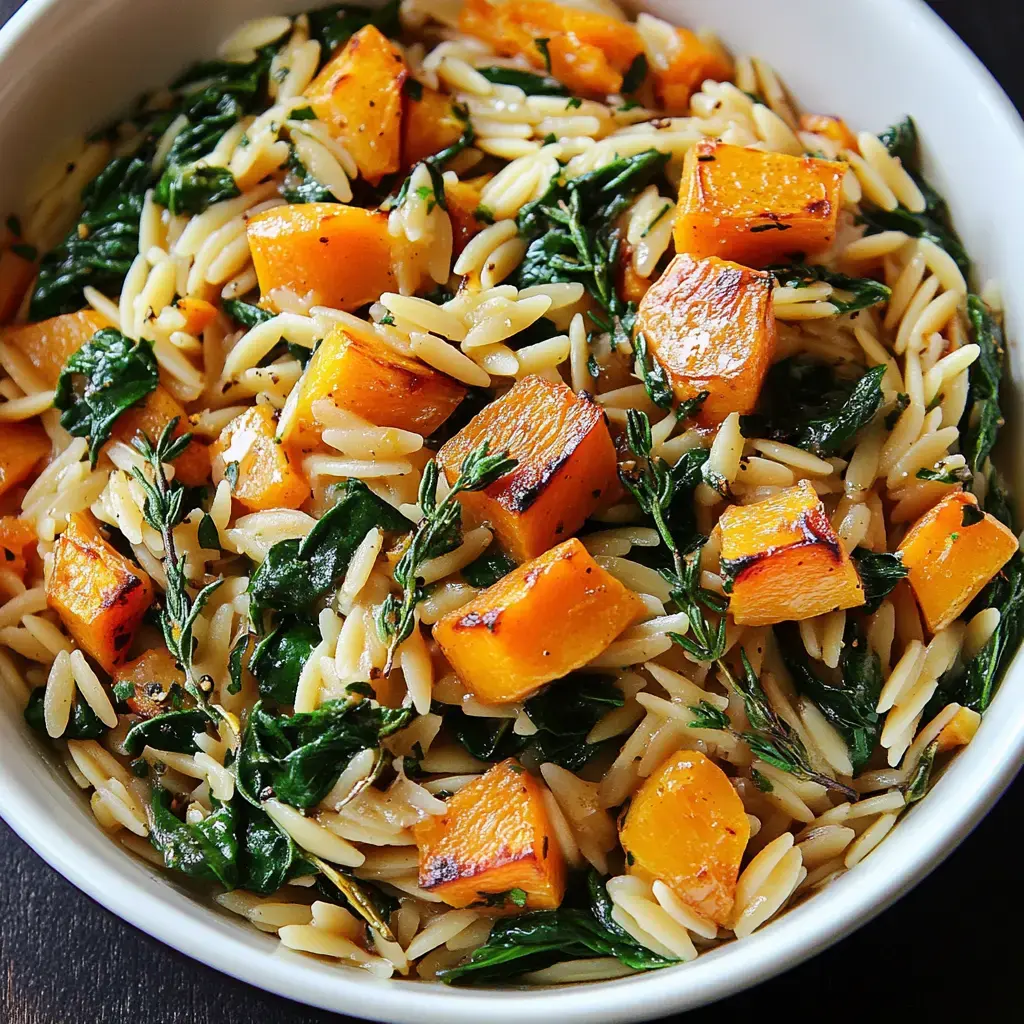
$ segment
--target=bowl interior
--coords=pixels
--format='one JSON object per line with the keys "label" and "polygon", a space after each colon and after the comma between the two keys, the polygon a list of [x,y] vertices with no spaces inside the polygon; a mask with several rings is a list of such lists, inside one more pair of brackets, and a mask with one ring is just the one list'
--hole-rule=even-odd
{"label": "bowl interior", "polygon": [[[816,952],[877,912],[916,882],[964,837],[1011,779],[1024,752],[1024,660],[1016,658],[974,742],[870,858],[822,892],[748,938],[701,957],[694,964],[611,982],[559,989],[486,991],[387,982],[286,951],[272,938],[188,895],[186,889],[122,851],[97,828],[82,795],[45,759],[9,695],[0,691],[0,811],[16,831],[62,874],[121,917],[188,954],[258,986],[322,1007],[388,1021],[517,1024],[532,1012],[569,1021],[635,1021],[699,1005],[761,980]],[[922,134],[929,178],[946,197],[975,265],[976,287],[992,277],[1003,284],[1010,339],[1024,329],[1024,298],[1012,290],[1024,261],[1024,131],[1011,105],[973,57],[919,0],[862,0],[856,5],[793,0],[779,6],[743,0],[649,0],[636,6],[689,26],[715,28],[734,52],[759,54],[773,64],[805,109],[843,115],[853,127],[878,131],[911,112]],[[125,109],[141,90],[162,84],[193,59],[211,54],[222,37],[246,17],[306,8],[302,0],[89,0],[31,0],[0,34],[0,138],[6,158],[0,164],[0,211],[14,210],[31,174],[65,142]],[[1013,432],[1019,419],[1019,384],[1024,375],[1019,349],[1010,346],[1010,391],[1004,403]],[[1024,448],[1003,442],[1001,460],[1014,487],[1024,482]]]}

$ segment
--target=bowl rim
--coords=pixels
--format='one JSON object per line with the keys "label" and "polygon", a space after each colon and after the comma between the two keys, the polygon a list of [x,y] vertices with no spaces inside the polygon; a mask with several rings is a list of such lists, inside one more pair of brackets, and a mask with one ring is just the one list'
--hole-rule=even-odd
{"label": "bowl rim", "polygon": [[[154,895],[111,857],[72,846],[58,817],[49,816],[29,783],[16,777],[0,788],[0,816],[48,865],[105,908],[157,940],[198,961],[263,990],[327,1010],[359,1013],[371,1020],[473,1024],[485,1018],[495,1024],[519,1024],[524,1012],[542,1010],[566,1021],[607,1022],[646,1019],[707,1004],[775,976],[823,950],[874,918],[938,866],[968,835],[1016,776],[1024,753],[1024,715],[983,722],[987,745],[971,744],[958,755],[955,771],[944,773],[933,789],[943,797],[918,803],[885,841],[887,857],[867,860],[829,886],[829,915],[815,911],[816,899],[807,900],[742,942],[743,971],[736,971],[736,945],[724,946],[682,966],[606,982],[530,989],[459,988],[430,983],[387,983],[353,971],[324,967],[298,954],[254,956],[242,941],[214,926],[214,919],[188,913],[184,895],[169,885]],[[990,104],[1005,127],[1008,153],[1024,171],[1024,121],[992,73],[924,0],[888,0],[909,34],[915,29],[953,52],[976,85],[975,102]],[[56,14],[66,0],[27,0],[0,29],[0,68],[29,31]],[[1002,679],[1001,692],[1012,683],[1024,687],[1024,654],[1019,650]]]}

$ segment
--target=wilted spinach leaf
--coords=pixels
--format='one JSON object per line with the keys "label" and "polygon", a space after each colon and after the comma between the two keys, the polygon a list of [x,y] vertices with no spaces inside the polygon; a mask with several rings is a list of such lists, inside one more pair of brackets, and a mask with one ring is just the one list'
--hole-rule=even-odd
{"label": "wilted spinach leaf", "polygon": [[[83,698],[77,696],[72,705],[68,725],[61,738],[82,740],[87,739],[98,739],[104,735],[106,728]],[[45,686],[39,686],[31,692],[24,714],[26,722],[35,730],[45,736],[47,735],[44,714]]]}
{"label": "wilted spinach leaf", "polygon": [[579,771],[601,748],[598,744],[587,744],[586,737],[598,720],[608,711],[624,704],[623,693],[606,677],[576,674],[555,682],[524,703],[525,711],[539,731],[528,739],[541,762],[553,762],[571,771]]}
{"label": "wilted spinach leaf", "polygon": [[178,818],[171,809],[171,793],[160,787],[154,787],[149,818],[151,843],[163,856],[166,867],[203,881],[218,883],[231,890],[238,884],[238,844],[236,834],[236,817],[232,806],[214,801],[214,810],[200,822],[191,825]]}
{"label": "wilted spinach leaf", "polygon": [[379,8],[358,5],[338,4],[312,10],[308,14],[311,36],[321,43],[322,60],[327,60],[338,47],[346,42],[357,32],[368,25],[374,25],[387,37],[396,37],[400,34],[399,9],[399,0],[391,0]]}
{"label": "wilted spinach leaf", "polygon": [[352,757],[361,750],[378,747],[381,740],[406,724],[413,712],[372,706],[369,701],[336,700],[325,703],[315,711],[291,716],[276,716],[265,710],[261,701],[252,710],[242,740],[236,764],[238,791],[255,806],[272,796],[295,807],[306,808],[316,805],[329,791]]}
{"label": "wilted spinach leaf", "polygon": [[971,470],[976,473],[980,470],[995,443],[998,431],[1003,422],[999,398],[1005,348],[1005,342],[1001,326],[978,295],[969,295],[967,301],[973,341],[980,347],[980,354],[969,370],[969,388],[968,401],[960,425],[961,449]]}
{"label": "wilted spinach leaf", "polygon": [[209,719],[205,712],[197,708],[170,711],[139,722],[132,726],[125,737],[124,746],[129,754],[139,755],[146,746],[158,749],[190,754],[198,750],[193,736],[204,731]]}
{"label": "wilted spinach leaf", "polygon": [[233,319],[244,327],[250,329],[273,318],[275,314],[256,305],[238,300],[225,300],[222,304],[223,308]]}
{"label": "wilted spinach leaf", "polygon": [[877,655],[868,646],[865,637],[857,622],[849,620],[839,667],[843,682],[841,687],[830,686],[821,680],[812,670],[806,658],[797,652],[797,643],[791,646],[792,655],[786,659],[798,690],[816,703],[828,721],[839,731],[846,741],[854,771],[859,771],[870,758],[881,732],[882,718],[876,710],[883,683],[880,663]]}
{"label": "wilted spinach leaf", "polygon": [[870,278],[854,278],[819,265],[800,264],[768,267],[780,286],[799,289],[822,281],[851,294],[850,299],[842,299],[834,295],[827,300],[835,306],[840,314],[855,312],[889,300],[892,290],[882,283]]}
{"label": "wilted spinach leaf", "polygon": [[887,368],[883,364],[870,369],[854,383],[837,378],[830,368],[799,359],[783,360],[771,369],[762,394],[762,413],[741,417],[741,428],[745,437],[763,437],[795,445],[823,457],[837,454],[856,437],[860,430],[870,423],[882,405],[883,395],[881,383]]}
{"label": "wilted spinach leaf", "polygon": [[852,555],[864,589],[866,603],[861,610],[865,613],[869,614],[877,610],[881,602],[908,573],[899,554],[884,552],[875,552],[859,546],[853,551]]}
{"label": "wilted spinach leaf", "polygon": [[486,588],[492,585],[512,571],[516,566],[515,562],[497,543],[493,543],[481,555],[462,570],[462,577],[473,587]]}
{"label": "wilted spinach leaf", "polygon": [[307,618],[315,601],[338,583],[355,549],[372,527],[379,527],[385,530],[409,530],[413,525],[392,506],[376,496],[360,481],[351,478],[342,485],[338,502],[319,520],[303,540],[286,540],[275,544],[251,578],[249,586],[253,621],[259,628],[262,610],[273,609]]}
{"label": "wilted spinach leaf", "polygon": [[486,943],[474,951],[467,962],[441,972],[439,976],[446,982],[492,983],[563,961],[599,956],[613,956],[637,970],[660,968],[678,962],[660,956],[641,946],[611,918],[612,905],[602,878],[591,870],[587,880],[588,905],[580,907],[565,905],[556,910],[538,911],[497,920]]}
{"label": "wilted spinach leaf", "polygon": [[261,696],[272,699],[282,704],[294,703],[299,676],[314,647],[320,642],[320,633],[316,625],[300,620],[287,620],[280,623],[256,646],[249,663],[250,670],[257,680]]}
{"label": "wilted spinach leaf", "polygon": [[70,356],[60,372],[54,398],[54,406],[62,411],[61,425],[73,435],[89,439],[90,463],[95,466],[100,449],[109,437],[114,424],[120,415],[155,390],[159,382],[158,367],[151,342],[129,340],[114,328],[104,328],[96,333],[88,342]]}
{"label": "wilted spinach leaf", "polygon": [[294,841],[275,824],[265,812],[242,799],[236,798],[233,805],[238,822],[237,834],[239,850],[238,859],[238,887],[259,895],[271,895],[293,878],[314,872],[312,865],[305,861]]}
{"label": "wilted spinach leaf", "polygon": [[194,164],[170,167],[160,179],[154,191],[154,200],[175,215],[184,214],[199,214],[215,203],[237,197],[240,192],[230,171],[222,167],[206,167]]}

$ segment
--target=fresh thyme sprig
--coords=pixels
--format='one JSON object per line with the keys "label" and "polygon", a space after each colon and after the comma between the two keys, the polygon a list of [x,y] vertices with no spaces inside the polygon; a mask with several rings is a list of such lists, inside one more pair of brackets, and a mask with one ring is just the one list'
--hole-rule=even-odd
{"label": "fresh thyme sprig", "polygon": [[[744,651],[740,650],[743,672],[739,679],[725,661],[727,599],[700,586],[700,556],[704,538],[687,552],[681,550],[670,528],[668,519],[677,488],[671,465],[653,454],[650,424],[645,414],[632,410],[627,414],[627,442],[637,461],[636,466],[619,472],[622,480],[644,512],[652,517],[661,539],[672,555],[673,568],[661,571],[671,589],[671,600],[688,616],[688,635],[669,633],[670,639],[699,661],[715,663],[726,682],[743,699],[751,731],[737,734],[761,760],[801,778],[813,781],[855,799],[856,793],[832,778],[814,770],[803,741],[771,705]],[[692,708],[695,728],[731,729],[727,716],[706,701]],[[716,624],[709,619],[708,611],[718,616]]]}
{"label": "fresh thyme sprig", "polygon": [[425,562],[454,550],[461,542],[461,505],[456,499],[460,493],[482,490],[515,467],[519,462],[504,453],[489,454],[489,442],[485,441],[466,456],[461,466],[459,475],[445,498],[440,503],[436,500],[439,471],[434,459],[425,466],[419,489],[419,503],[424,515],[412,535],[409,545],[394,570],[394,579],[402,588],[401,598],[390,593],[378,610],[377,625],[381,638],[389,643],[384,673],[390,673],[397,648],[412,634],[415,627],[414,609],[426,594],[419,574]]}
{"label": "fresh thyme sprig", "polygon": [[147,434],[139,433],[131,443],[147,462],[152,472],[152,480],[138,467],[133,467],[133,475],[143,488],[145,495],[143,514],[147,523],[160,534],[164,548],[163,564],[167,583],[160,621],[168,651],[180,665],[185,676],[185,689],[214,722],[219,716],[209,708],[208,695],[211,685],[205,681],[196,679],[192,663],[194,648],[193,629],[200,612],[211,595],[223,582],[222,578],[215,580],[203,587],[193,599],[189,596],[184,557],[177,555],[173,529],[184,517],[183,503],[185,491],[180,481],[169,481],[164,467],[183,453],[191,440],[191,434],[186,433],[177,438],[173,436],[179,418],[174,418],[166,425],[155,446]]}

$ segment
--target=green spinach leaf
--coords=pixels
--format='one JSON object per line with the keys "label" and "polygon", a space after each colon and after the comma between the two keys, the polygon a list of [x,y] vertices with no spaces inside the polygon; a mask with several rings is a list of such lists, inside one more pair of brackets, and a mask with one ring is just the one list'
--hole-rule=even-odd
{"label": "green spinach leaf", "polygon": [[470,585],[479,588],[486,588],[492,585],[512,571],[516,566],[515,561],[495,542],[481,555],[462,570],[462,576]]}
{"label": "green spinach leaf", "polygon": [[876,611],[882,601],[908,573],[899,554],[884,552],[875,552],[863,547],[858,547],[853,551],[852,556],[863,585],[866,603],[861,610],[866,614]]}
{"label": "green spinach leaf", "polygon": [[252,710],[242,739],[236,764],[238,791],[255,806],[272,796],[297,808],[309,808],[319,803],[332,787],[352,756],[364,749],[378,747],[381,740],[406,724],[413,713],[409,710],[373,707],[369,701],[336,700],[325,703],[315,711],[286,717],[270,714],[259,702]]}
{"label": "green spinach leaf", "polygon": [[134,724],[125,736],[124,745],[127,752],[133,756],[141,753],[144,747],[190,754],[195,753],[198,749],[194,739],[195,734],[204,732],[209,718],[200,708],[172,710]]}
{"label": "green spinach leaf", "polygon": [[240,192],[230,171],[221,167],[206,167],[195,164],[173,166],[162,176],[154,190],[154,200],[175,215],[184,214],[199,214],[215,203],[240,196]]}
{"label": "green spinach leaf", "polygon": [[[73,702],[67,728],[61,738],[81,740],[88,739],[98,739],[106,733],[106,728],[82,697],[77,697]],[[32,728],[43,736],[47,736],[44,714],[45,685],[32,690],[24,714],[25,720]]]}
{"label": "green spinach leaf", "polygon": [[261,696],[272,699],[282,704],[294,703],[299,676],[312,651],[320,641],[320,633],[316,625],[300,620],[284,620],[261,640],[253,652],[249,665],[250,670],[257,680]]}
{"label": "green spinach leaf", "polygon": [[592,870],[587,879],[588,905],[582,907],[564,906],[556,910],[538,911],[497,920],[486,943],[473,952],[466,962],[441,972],[440,977],[446,982],[494,983],[559,962],[596,956],[613,956],[632,968],[640,970],[660,968],[678,962],[658,955],[637,944],[611,917],[612,906],[603,880]]}
{"label": "green spinach leaf", "polygon": [[568,96],[569,92],[563,84],[553,77],[506,67],[493,66],[476,69],[483,77],[494,84],[514,86],[520,89],[527,95],[560,96]]}
{"label": "green spinach leaf", "polygon": [[109,437],[114,424],[120,415],[155,390],[159,382],[158,368],[152,345],[149,341],[130,341],[114,328],[104,328],[96,333],[93,338],[70,356],[59,374],[53,405],[62,412],[60,424],[74,436],[88,438],[91,465],[95,466],[100,449]]}
{"label": "green spinach leaf", "polygon": [[960,424],[961,449],[972,472],[979,472],[995,443],[998,432],[1003,423],[1000,405],[1000,388],[1005,350],[1005,342],[1001,326],[982,300],[977,295],[968,295],[968,315],[971,325],[972,339],[980,348],[979,356],[969,369],[969,389],[967,406]]}
{"label": "green spinach leaf", "polygon": [[275,314],[256,305],[238,300],[226,300],[222,304],[225,311],[237,322],[245,328],[250,329],[274,318]]}
{"label": "green spinach leaf", "polygon": [[576,674],[551,684],[535,696],[525,702],[525,711],[539,731],[528,739],[540,762],[554,762],[571,771],[578,771],[600,750],[600,744],[587,744],[586,736],[601,717],[611,709],[623,706],[624,699],[621,691],[605,677]]}
{"label": "green spinach leaf", "polygon": [[798,264],[768,267],[780,286],[799,289],[820,282],[825,282],[842,291],[851,293],[847,300],[834,295],[827,300],[836,306],[838,314],[849,314],[888,301],[891,295],[891,289],[882,283],[870,278],[854,278],[818,265]]}
{"label": "green spinach leaf", "polygon": [[160,787],[154,787],[149,818],[151,844],[163,855],[165,866],[202,881],[218,883],[232,890],[238,883],[238,844],[236,834],[236,817],[232,806],[214,801],[214,810],[199,823],[189,824],[179,819],[171,809],[172,794]]}
{"label": "green spinach leaf", "polygon": [[373,25],[388,37],[398,37],[401,30],[399,19],[399,0],[390,0],[380,7],[345,4],[336,4],[308,11],[308,16],[311,36],[321,43],[322,59],[326,61],[338,47],[348,42],[352,35],[368,25]]}
{"label": "green spinach leaf", "polygon": [[263,609],[273,609],[309,619],[314,602],[339,582],[355,549],[370,529],[376,526],[391,531],[412,529],[412,524],[393,507],[376,496],[360,481],[351,478],[341,486],[339,500],[316,524],[303,541],[287,540],[275,544],[251,578],[249,586],[253,623],[260,627]]}

